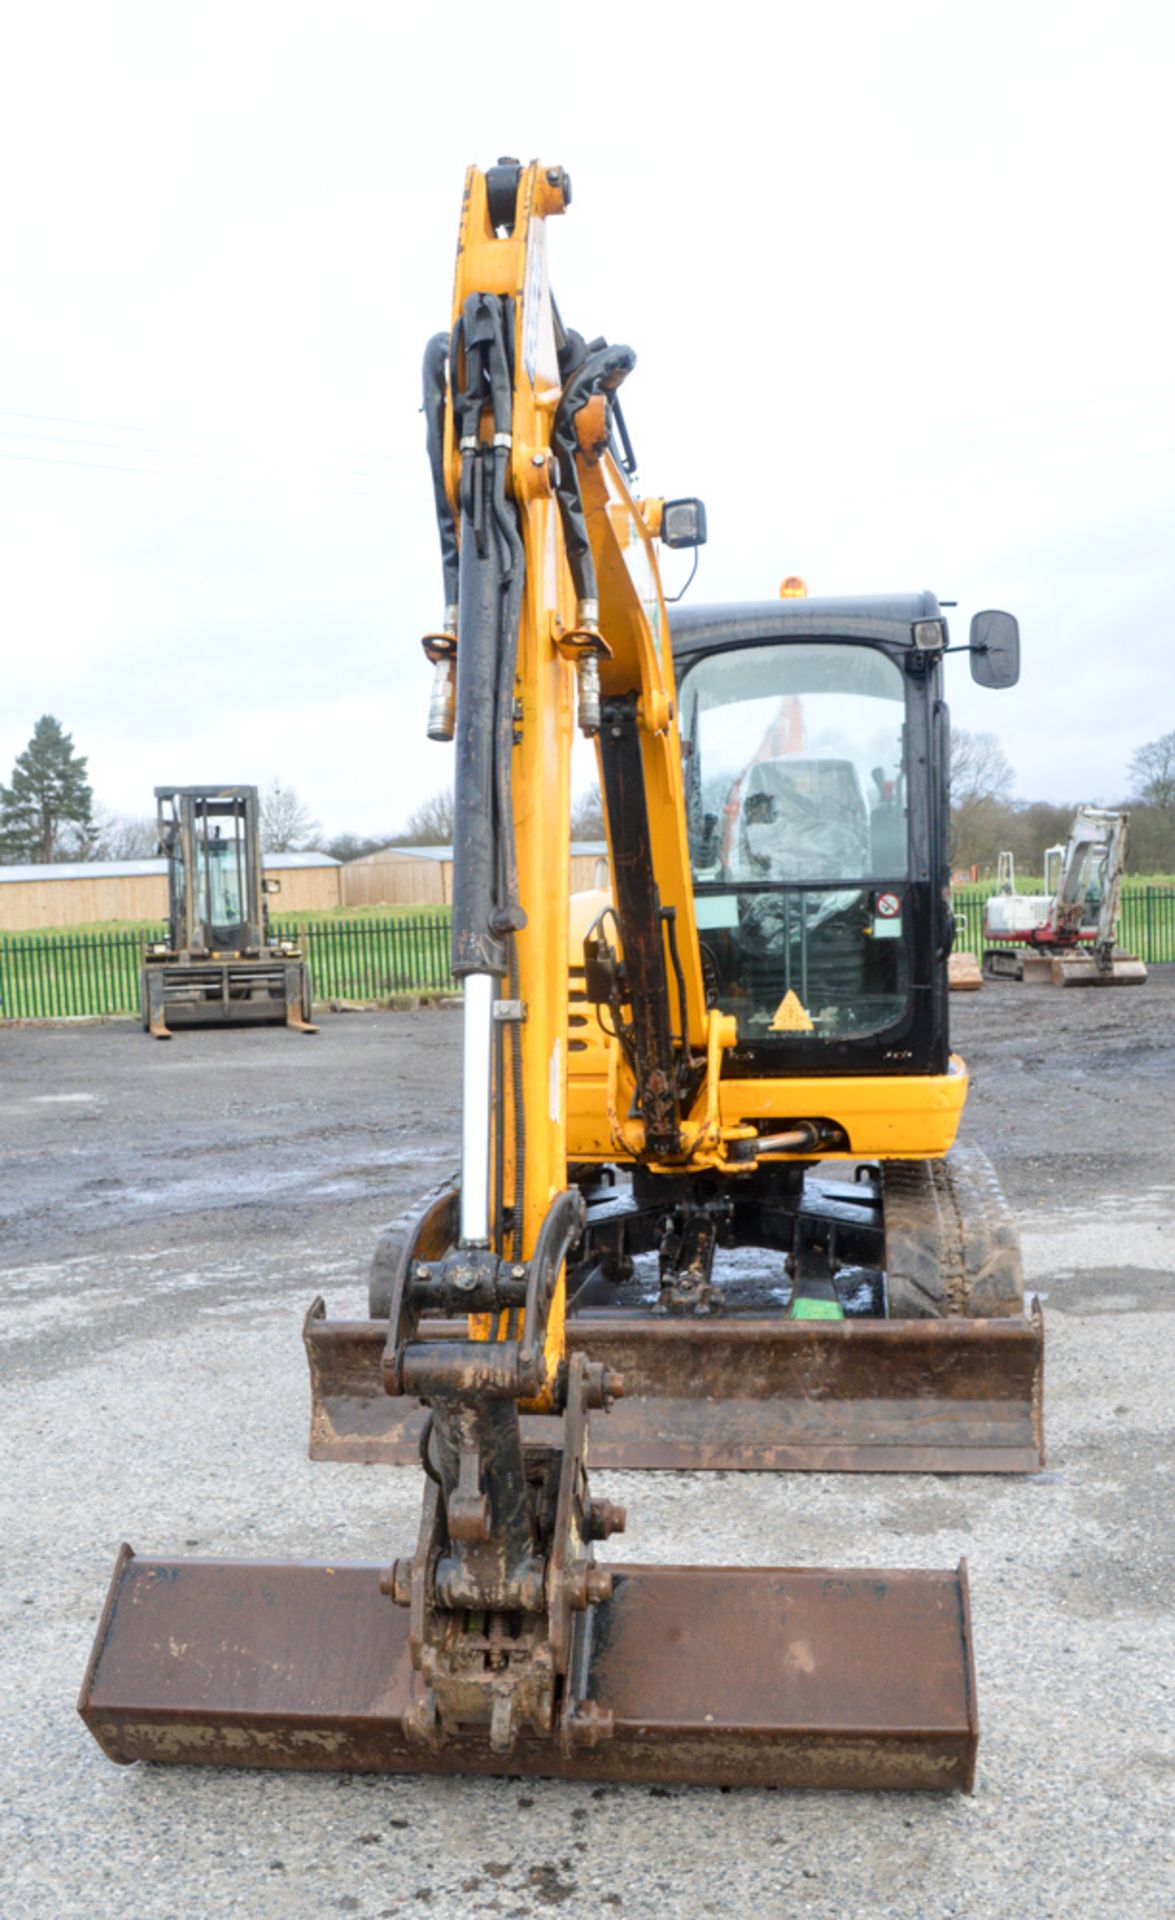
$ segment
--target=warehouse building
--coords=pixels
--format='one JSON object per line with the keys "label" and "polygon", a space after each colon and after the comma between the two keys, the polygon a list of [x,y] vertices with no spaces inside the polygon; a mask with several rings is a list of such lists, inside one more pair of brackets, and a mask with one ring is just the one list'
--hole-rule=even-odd
{"label": "warehouse building", "polygon": [[[167,862],[163,858],[112,862],[90,862],[0,866],[0,931],[13,932],[113,921],[164,921],[167,916]],[[340,863],[316,851],[267,855],[263,862],[266,877],[279,881],[280,892],[269,901],[271,914],[285,916],[307,911],[336,908],[341,904]]]}
{"label": "warehouse building", "polygon": [[[348,907],[388,905],[447,906],[452,902],[453,850],[451,846],[390,846],[346,864],[341,874],[342,904]],[[571,891],[583,891],[608,884],[606,842],[594,842],[573,842],[571,848]]]}

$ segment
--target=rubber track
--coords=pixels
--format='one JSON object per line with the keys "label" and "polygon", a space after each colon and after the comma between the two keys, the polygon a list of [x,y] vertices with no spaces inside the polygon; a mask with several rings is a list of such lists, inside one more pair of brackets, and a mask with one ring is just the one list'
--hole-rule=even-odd
{"label": "rubber track", "polygon": [[[423,1197],[397,1216],[381,1231],[376,1244],[369,1273],[368,1309],[371,1319],[385,1319],[389,1317],[392,1291],[401,1251],[406,1240],[417,1232],[421,1214],[442,1195],[456,1190],[459,1184],[459,1173],[455,1173],[427,1191]],[[446,1249],[431,1245],[423,1250],[423,1257],[436,1258]]]}
{"label": "rubber track", "polygon": [[889,1163],[885,1166],[883,1180],[889,1313],[891,1318],[1005,1317],[1023,1314],[1023,1275],[1017,1230],[988,1157],[979,1148],[955,1148],[942,1161]]}

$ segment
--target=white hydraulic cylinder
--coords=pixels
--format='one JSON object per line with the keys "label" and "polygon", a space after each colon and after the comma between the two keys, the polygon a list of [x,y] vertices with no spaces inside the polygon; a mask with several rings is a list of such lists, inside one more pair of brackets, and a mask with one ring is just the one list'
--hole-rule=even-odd
{"label": "white hydraulic cylinder", "polygon": [[489,1215],[493,1013],[497,977],[486,973],[467,974],[464,986],[462,1152],[460,1239],[463,1245],[489,1244]]}

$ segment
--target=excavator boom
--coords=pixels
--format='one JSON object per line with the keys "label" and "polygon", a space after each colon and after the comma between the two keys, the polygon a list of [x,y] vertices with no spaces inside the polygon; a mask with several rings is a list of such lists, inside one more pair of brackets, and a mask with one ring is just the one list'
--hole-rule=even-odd
{"label": "excavator boom", "polygon": [[[676,1311],[714,1305],[714,1260],[741,1230],[789,1261],[790,1336],[764,1369],[749,1322],[724,1322],[710,1363],[729,1385],[758,1371],[763,1406],[788,1368],[826,1414],[811,1464],[869,1464],[894,1440],[887,1412],[847,1431],[841,1401],[886,1374],[903,1380],[905,1465],[934,1461],[942,1435],[919,1425],[920,1372],[933,1349],[948,1398],[967,1406],[975,1464],[989,1442],[990,1363],[967,1355],[977,1337],[933,1319],[912,1373],[901,1355],[912,1336],[881,1313],[873,1358],[844,1317],[840,1277],[855,1248],[919,1246],[917,1222],[957,1220],[985,1178],[959,1161],[932,1177],[917,1141],[950,1147],[966,1083],[945,1044],[945,968],[924,985],[943,908],[925,875],[906,871],[905,787],[942,753],[932,685],[947,626],[929,605],[874,610],[874,642],[841,629],[834,667],[863,698],[884,702],[886,753],[902,753],[905,702],[927,737],[907,769],[878,769],[868,876],[835,871],[812,904],[810,880],[772,876],[759,825],[799,782],[827,796],[838,784],[866,839],[867,807],[851,766],[798,754],[797,694],[787,689],[768,744],[729,799],[729,847],[750,846],[752,912],[714,874],[698,770],[711,741],[698,716],[724,700],[755,701],[766,669],[699,629],[687,759],[655,545],[698,545],[705,529],[699,501],[637,502],[622,451],[615,396],[635,356],[564,329],[548,289],[544,229],[571,197],[562,169],[506,162],[466,176],[450,330],[425,355],[425,409],[445,580],[445,618],[425,644],[435,675],[429,731],[457,746],[452,969],[464,986],[461,1178],[388,1247],[381,1336],[365,1341],[387,1407],[413,1406],[425,1488],[416,1551],[386,1565],[119,1558],[82,1691],[81,1715],[114,1760],[772,1785],[970,1789],[978,1738],[966,1572],[601,1564],[595,1546],[625,1527],[624,1511],[590,1492],[589,1442],[645,1385],[650,1351],[683,1408],[694,1402],[721,1458],[718,1404],[692,1362],[696,1324]],[[598,747],[614,886],[570,950],[570,750],[575,723]],[[1002,1315],[1020,1302],[1015,1248],[989,1208],[986,1239],[943,1262],[891,1259],[890,1304],[902,1286]],[[667,1312],[653,1339],[585,1338],[594,1290],[622,1288],[656,1251]],[[895,1093],[849,1071],[861,991],[907,1034]],[[875,1137],[903,1163],[882,1210],[879,1181],[827,1196],[812,1168]],[[814,700],[829,682],[813,643],[778,653]],[[983,615],[992,676],[1017,641],[1009,615]],[[1039,1339],[997,1343],[1036,1380]],[[1037,1443],[1033,1430],[1004,1445],[1022,1466]],[[311,1345],[334,1336],[313,1316]],[[628,1170],[610,1201],[613,1162]]]}

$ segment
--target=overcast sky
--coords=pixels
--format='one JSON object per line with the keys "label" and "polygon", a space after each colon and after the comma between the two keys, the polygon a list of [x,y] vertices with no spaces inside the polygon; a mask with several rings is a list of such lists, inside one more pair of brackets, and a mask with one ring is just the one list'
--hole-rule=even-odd
{"label": "overcast sky", "polygon": [[[551,232],[552,282],[568,323],[633,345],[640,359],[624,400],[647,491],[704,497],[711,531],[690,599],[770,597],[790,571],[819,593],[931,589],[959,602],[954,639],[976,607],[1009,606],[1022,620],[1024,678],[1011,694],[973,689],[964,658],[949,664],[955,723],[1000,733],[1024,798],[1121,798],[1133,749],[1175,727],[1175,269],[1172,264],[1174,10],[1167,4],[893,4],[624,9],[430,7],[426,31],[391,4],[38,2],[4,7],[0,39],[0,630],[4,654],[0,779],[45,711],[70,728],[104,806],[145,814],[158,781],[289,782],[330,832],[390,830],[449,777],[448,751],[424,739],[429,679],[418,636],[439,623],[442,596],[418,397],[423,342],[447,322],[464,166],[510,153],[568,167],[575,201]],[[665,556],[671,590],[684,555]]]}

